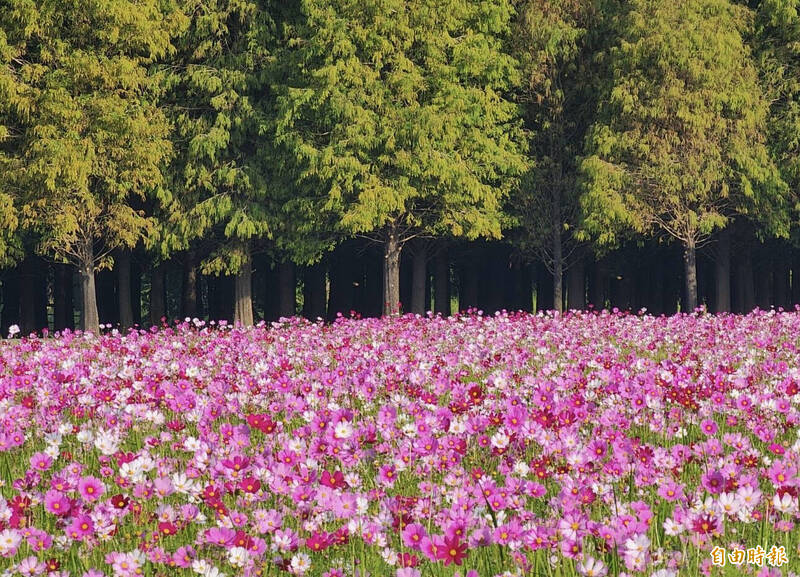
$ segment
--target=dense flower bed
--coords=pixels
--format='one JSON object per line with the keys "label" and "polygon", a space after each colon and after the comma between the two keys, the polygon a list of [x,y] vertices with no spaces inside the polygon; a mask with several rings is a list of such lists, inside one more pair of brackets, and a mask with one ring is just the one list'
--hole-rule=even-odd
{"label": "dense flower bed", "polygon": [[298,320],[245,330],[186,322],[174,328],[93,337],[76,334],[2,341],[0,350],[0,574],[65,576],[204,575],[446,576],[543,575],[789,575],[800,566],[798,546],[800,315],[774,312],[738,316],[684,315],[661,317],[609,314],[460,316],[447,319],[406,316],[389,320],[340,320],[328,326]]}

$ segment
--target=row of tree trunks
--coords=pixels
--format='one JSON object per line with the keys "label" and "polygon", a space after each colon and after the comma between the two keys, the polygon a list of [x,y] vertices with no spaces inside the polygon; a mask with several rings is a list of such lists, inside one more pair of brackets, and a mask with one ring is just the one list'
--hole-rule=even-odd
{"label": "row of tree trunks", "polygon": [[[30,257],[2,273],[2,303],[0,328],[4,331],[16,323],[24,334],[50,326],[57,330],[74,327],[74,311],[81,311],[81,327],[102,323],[118,324],[122,329],[141,323],[142,283],[143,272],[148,277],[149,293],[145,298],[149,313],[148,323],[160,324],[162,317],[202,317],[251,324],[259,317],[271,320],[296,314],[298,281],[302,281],[302,314],[310,319],[335,317],[337,313],[373,316],[381,314],[387,293],[382,287],[387,268],[385,250],[354,241],[342,244],[321,263],[300,268],[288,261],[276,263],[266,256],[234,277],[207,277],[199,274],[197,254],[192,250],[179,259],[143,270],[130,252],[116,253],[114,270],[97,272]],[[716,311],[748,312],[756,306],[791,308],[800,298],[800,260],[787,248],[774,244],[734,243],[735,234],[722,233],[710,251],[682,251],[675,245],[623,249],[597,262],[587,256],[565,268],[562,302],[569,309],[610,306],[634,310],[644,307],[653,314],[674,313],[679,300],[683,311],[690,310],[691,295],[686,293],[686,278],[695,270],[697,303]],[[529,310],[534,289],[538,309],[555,309],[552,274],[540,262],[525,266],[514,261],[508,247],[494,243],[477,243],[470,247],[413,241],[397,254],[399,273],[396,292],[404,310],[424,315],[431,307],[436,313],[451,314],[451,289],[457,289],[458,309],[478,308],[490,313],[500,308]],[[95,315],[83,294],[95,295]],[[254,273],[265,287],[253,293]],[[78,280],[79,294],[73,291],[74,278]],[[455,271],[455,284],[451,286],[451,271]],[[167,303],[166,294],[178,295]],[[46,317],[52,304],[52,320]]]}

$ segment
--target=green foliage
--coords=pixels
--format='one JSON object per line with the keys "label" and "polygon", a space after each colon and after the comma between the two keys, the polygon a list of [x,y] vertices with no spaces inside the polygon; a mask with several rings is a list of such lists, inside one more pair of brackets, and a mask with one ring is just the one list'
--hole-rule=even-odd
{"label": "green foliage", "polygon": [[160,235],[155,239],[162,255],[185,248],[198,239],[212,240],[212,255],[204,265],[204,270],[216,273],[237,271],[242,260],[234,257],[241,242],[268,235],[270,231],[268,203],[269,185],[255,152],[264,141],[259,136],[261,98],[264,88],[259,71],[268,64],[270,42],[273,35],[271,21],[266,7],[257,2],[246,0],[222,0],[207,2],[184,0],[181,4],[182,19],[180,31],[175,41],[178,50],[166,71],[164,105],[174,125],[173,137],[176,154],[168,175],[171,195],[163,200],[166,208],[160,216]]}
{"label": "green foliage", "polygon": [[274,87],[278,97],[275,129],[278,142],[293,160],[292,169],[299,181],[317,192],[307,198],[307,206],[338,215],[338,227],[346,233],[378,233],[388,229],[410,236],[420,231],[469,237],[500,237],[501,202],[525,165],[517,106],[505,97],[520,79],[515,60],[503,49],[513,11],[510,1],[496,0],[478,3],[461,0],[305,0],[301,5],[302,17],[296,20],[291,44],[280,54],[281,68]]}
{"label": "green foliage", "polygon": [[770,103],[769,142],[784,179],[791,186],[796,204],[800,187],[800,0],[765,0],[760,3],[756,20],[756,47],[763,81]]}
{"label": "green foliage", "polygon": [[573,234],[578,218],[578,198],[576,157],[582,152],[583,137],[594,116],[596,108],[593,78],[598,74],[593,56],[601,39],[592,33],[601,27],[600,15],[593,1],[587,0],[529,0],[522,8],[515,35],[515,50],[526,80],[521,91],[526,105],[527,121],[531,136],[532,167],[509,202],[509,212],[516,217],[519,226],[515,239],[518,249],[525,255],[535,254],[549,266],[562,257],[554,256],[553,243],[555,234],[568,253],[574,250]]}
{"label": "green foliage", "polygon": [[593,236],[599,243],[614,244],[624,228],[647,234],[656,228],[688,245],[697,245],[738,213],[761,221],[771,233],[786,235],[788,220],[782,207],[786,190],[764,140],[769,108],[750,51],[742,39],[752,21],[752,13],[725,0],[700,0],[676,3],[647,0],[635,0],[627,17],[621,21],[620,44],[612,52],[614,74],[596,124],[588,137],[588,153],[581,166],[586,183],[582,203],[585,216],[584,234]]}
{"label": "green foliage", "polygon": [[133,247],[150,229],[150,222],[134,204],[162,186],[162,168],[170,153],[167,120],[156,104],[155,82],[149,70],[152,63],[170,53],[170,23],[157,0],[83,0],[74,2],[10,0],[0,15],[0,29],[5,37],[2,45],[2,107],[0,115],[14,141],[6,150],[4,184],[20,207],[21,223],[41,236],[40,250],[61,260],[101,266],[109,264],[109,253],[119,246]]}

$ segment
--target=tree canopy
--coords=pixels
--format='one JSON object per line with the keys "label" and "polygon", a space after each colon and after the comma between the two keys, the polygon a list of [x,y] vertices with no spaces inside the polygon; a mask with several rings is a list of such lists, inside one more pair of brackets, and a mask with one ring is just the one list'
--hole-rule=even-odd
{"label": "tree canopy", "polygon": [[[726,0],[702,0],[678,3],[637,0],[621,25],[619,46],[612,52],[614,75],[609,79],[608,98],[604,99],[588,140],[587,154],[580,167],[585,177],[584,227],[602,243],[614,242],[621,227],[643,233],[662,232],[681,242],[687,249],[687,258],[692,259],[694,250],[737,214],[753,214],[763,217],[769,228],[782,235],[788,233],[788,217],[780,208],[787,189],[765,143],[769,104],[759,81],[757,68],[743,37],[753,16],[749,11]],[[696,307],[696,287],[687,286],[689,309]],[[692,272],[687,268],[687,284]]]}

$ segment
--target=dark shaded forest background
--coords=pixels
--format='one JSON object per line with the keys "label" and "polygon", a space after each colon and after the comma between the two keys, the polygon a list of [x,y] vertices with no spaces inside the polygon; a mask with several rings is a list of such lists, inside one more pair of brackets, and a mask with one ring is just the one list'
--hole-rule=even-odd
{"label": "dark shaded forest background", "polygon": [[246,324],[300,314],[310,319],[432,311],[446,315],[472,308],[485,311],[614,308],[669,314],[698,307],[739,313],[800,303],[800,0],[480,0],[41,0],[0,0],[0,333],[17,324],[23,332],[77,328],[148,326],[178,318],[225,319]]}

